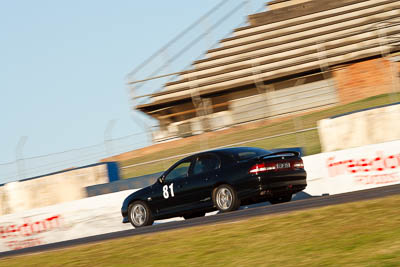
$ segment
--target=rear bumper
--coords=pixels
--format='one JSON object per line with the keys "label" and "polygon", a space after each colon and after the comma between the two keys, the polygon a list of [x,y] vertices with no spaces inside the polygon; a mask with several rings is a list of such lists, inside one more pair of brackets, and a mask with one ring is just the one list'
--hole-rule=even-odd
{"label": "rear bumper", "polygon": [[291,186],[298,185],[302,185],[306,186],[307,184],[306,180],[307,176],[306,170],[302,169],[298,169],[296,170],[281,172],[274,172],[268,173],[261,175],[259,179],[259,183],[263,188],[267,189],[271,189],[283,187],[293,185]]}
{"label": "rear bumper", "polygon": [[282,172],[274,172],[258,175],[254,175],[248,178],[249,183],[247,183],[246,189],[242,188],[241,193],[239,196],[241,198],[258,197],[263,196],[263,197],[284,195],[293,194],[299,192],[303,190],[307,187],[307,183],[306,179],[307,175],[305,170],[301,169],[297,169],[299,170],[294,170]]}
{"label": "rear bumper", "polygon": [[284,181],[274,182],[263,184],[261,185],[261,189],[264,190],[269,190],[273,192],[281,191],[285,191],[285,190],[289,191],[293,191],[293,193],[300,191],[305,189],[307,185],[306,179],[297,179],[299,180],[294,180]]}

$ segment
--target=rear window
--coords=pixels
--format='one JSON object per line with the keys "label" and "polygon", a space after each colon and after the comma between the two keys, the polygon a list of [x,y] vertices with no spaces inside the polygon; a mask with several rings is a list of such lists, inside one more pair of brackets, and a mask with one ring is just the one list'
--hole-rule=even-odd
{"label": "rear window", "polygon": [[237,156],[239,160],[244,160],[256,157],[256,156],[263,155],[261,154],[257,154],[257,152],[251,151],[244,151],[246,152],[241,152],[237,153]]}
{"label": "rear window", "polygon": [[236,148],[228,151],[226,152],[230,154],[228,155],[234,159],[234,160],[239,161],[250,159],[255,157],[267,154],[272,152],[267,150],[256,148]]}

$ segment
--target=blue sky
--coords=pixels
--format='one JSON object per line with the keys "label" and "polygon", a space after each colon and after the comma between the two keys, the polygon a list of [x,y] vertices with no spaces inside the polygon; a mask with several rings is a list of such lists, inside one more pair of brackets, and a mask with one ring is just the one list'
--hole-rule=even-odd
{"label": "blue sky", "polygon": [[[0,144],[0,163],[15,161],[15,149],[21,135],[28,137],[23,153],[25,157],[38,156],[101,143],[104,139],[104,130],[111,119],[117,120],[111,135],[116,138],[143,131],[132,118],[125,83],[126,74],[196,19],[213,7],[219,1],[215,0],[189,1],[185,0],[163,1],[106,1],[92,0],[46,1],[42,0],[30,1],[17,0],[13,1],[0,0],[0,115],[1,119]],[[259,8],[266,0],[251,0],[251,10]],[[142,144],[146,144],[145,135],[140,135],[136,140]]]}

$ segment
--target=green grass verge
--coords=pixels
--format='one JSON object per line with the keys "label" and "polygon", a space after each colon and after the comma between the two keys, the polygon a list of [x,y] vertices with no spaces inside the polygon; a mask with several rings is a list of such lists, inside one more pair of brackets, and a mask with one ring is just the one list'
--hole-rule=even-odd
{"label": "green grass verge", "polygon": [[0,259],[0,266],[193,266],[400,266],[400,195],[390,197],[360,202],[338,205],[286,214],[257,217],[236,222],[231,222],[152,234],[137,236],[50,252]]}
{"label": "green grass verge", "polygon": [[[385,94],[364,99],[359,101],[344,105],[337,106],[324,110],[315,112],[276,123],[271,124],[254,129],[244,130],[240,130],[230,133],[217,135],[205,140],[199,144],[199,142],[153,153],[119,162],[122,166],[126,166],[182,154],[186,153],[195,152],[204,149],[209,149],[230,144],[258,138],[280,134],[308,128],[316,127],[319,120],[336,115],[376,106],[388,104],[400,100],[400,94]],[[320,142],[317,130],[313,130],[307,132],[283,136],[244,144],[247,146],[254,146],[267,149],[276,148],[299,146],[304,148],[307,155],[315,154],[321,152]],[[178,158],[173,159],[151,164],[142,165],[124,169],[122,173],[123,178],[128,178],[162,171],[178,160]]]}

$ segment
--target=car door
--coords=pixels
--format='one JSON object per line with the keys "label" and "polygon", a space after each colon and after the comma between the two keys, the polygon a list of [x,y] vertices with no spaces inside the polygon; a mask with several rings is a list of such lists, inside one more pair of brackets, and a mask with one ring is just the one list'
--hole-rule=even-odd
{"label": "car door", "polygon": [[185,200],[185,191],[187,188],[187,181],[192,162],[192,158],[179,162],[172,167],[165,175],[162,180],[163,180],[159,187],[157,187],[157,192],[153,192],[159,196],[160,202],[157,206],[159,214],[165,214],[178,213],[183,210],[188,204]]}
{"label": "car door", "polygon": [[188,178],[186,197],[187,201],[191,203],[192,206],[196,207],[200,207],[209,205],[212,201],[211,196],[214,182],[217,178],[221,163],[219,158],[217,155],[210,153],[206,154],[202,154],[196,157],[193,163],[190,176]]}

